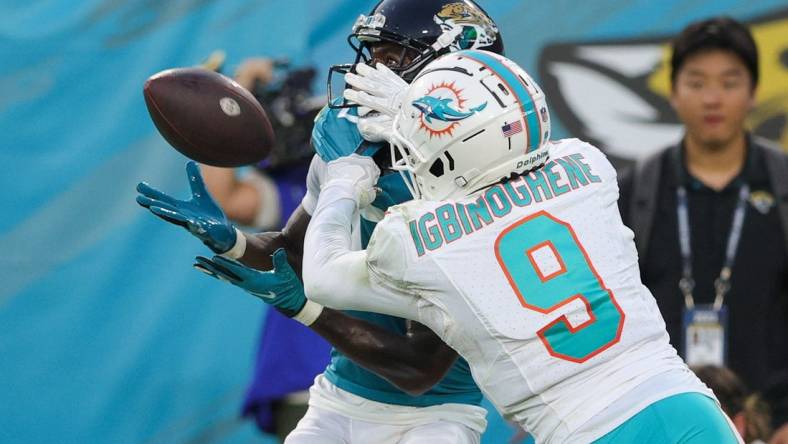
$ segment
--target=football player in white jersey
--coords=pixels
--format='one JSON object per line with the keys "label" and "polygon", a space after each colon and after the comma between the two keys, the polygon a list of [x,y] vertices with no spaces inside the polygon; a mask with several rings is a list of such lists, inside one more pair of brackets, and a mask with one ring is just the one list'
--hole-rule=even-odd
{"label": "football player in white jersey", "polygon": [[550,122],[544,94],[526,72],[506,58],[484,51],[462,51],[444,56],[428,65],[408,88],[389,98],[363,92],[364,81],[355,81],[362,91],[348,92],[348,98],[384,112],[396,101],[398,111],[390,132],[394,168],[400,170],[417,199],[391,207],[376,228],[366,250],[352,250],[352,221],[374,198],[379,170],[370,159],[354,155],[330,162],[306,236],[303,274],[307,297],[328,307],[377,312],[412,319],[429,327],[469,362],[474,379],[503,415],[518,422],[540,442],[661,442],[724,443],[741,441],[711,392],[698,380],[672,348],[653,297],[641,283],[632,232],[622,224],[617,205],[618,193],[615,171],[601,151],[575,138],[550,142]]}

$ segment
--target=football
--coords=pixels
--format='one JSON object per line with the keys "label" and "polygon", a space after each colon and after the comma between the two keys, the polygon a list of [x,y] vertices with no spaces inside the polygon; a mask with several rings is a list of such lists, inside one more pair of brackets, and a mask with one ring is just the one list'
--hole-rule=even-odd
{"label": "football", "polygon": [[237,167],[256,163],[267,157],[274,144],[274,136],[271,124],[262,107],[252,94],[233,80],[219,73],[201,68],[177,68],[163,71],[151,76],[145,83],[143,90],[148,111],[157,129],[170,145],[187,157],[198,162],[219,167]]}

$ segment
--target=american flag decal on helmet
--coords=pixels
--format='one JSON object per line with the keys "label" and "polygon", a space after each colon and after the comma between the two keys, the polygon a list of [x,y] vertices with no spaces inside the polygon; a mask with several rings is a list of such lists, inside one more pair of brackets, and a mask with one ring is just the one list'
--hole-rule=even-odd
{"label": "american flag decal on helmet", "polygon": [[506,124],[501,127],[502,132],[505,137],[510,137],[518,133],[522,132],[522,123],[519,119],[518,121],[511,123]]}

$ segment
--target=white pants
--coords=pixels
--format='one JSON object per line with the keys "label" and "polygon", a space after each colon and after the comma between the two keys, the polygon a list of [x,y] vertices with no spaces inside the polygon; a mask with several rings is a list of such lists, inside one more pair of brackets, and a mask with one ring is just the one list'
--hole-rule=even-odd
{"label": "white pants", "polygon": [[471,444],[479,444],[481,434],[486,427],[486,410],[480,406],[452,403],[440,404],[422,408],[381,403],[360,397],[337,387],[322,375],[318,375],[309,393],[309,408],[294,430],[286,439],[285,444]]}
{"label": "white pants", "polygon": [[393,425],[371,422],[350,418],[341,414],[316,407],[311,405],[306,414],[299,422],[296,428],[285,440],[285,444],[480,444],[480,433],[458,422],[444,421],[439,421],[418,425]]}

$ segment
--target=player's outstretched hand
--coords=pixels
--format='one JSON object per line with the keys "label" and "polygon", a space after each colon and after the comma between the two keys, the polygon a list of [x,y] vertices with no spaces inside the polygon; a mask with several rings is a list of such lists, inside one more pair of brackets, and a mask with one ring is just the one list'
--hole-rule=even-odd
{"label": "player's outstretched hand", "polygon": [[272,271],[261,271],[250,268],[240,263],[221,256],[215,256],[211,259],[198,256],[194,265],[196,269],[218,279],[226,281],[257,297],[266,303],[273,306],[285,315],[292,317],[299,313],[306,303],[306,299],[302,284],[287,261],[287,255],[284,249],[280,248],[275,251],[272,256],[274,267]]}
{"label": "player's outstretched hand", "polygon": [[374,201],[377,193],[376,184],[380,175],[380,170],[371,157],[353,154],[328,162],[327,167],[324,188],[334,185],[350,186],[353,191],[353,195],[360,209],[367,207]]}
{"label": "player's outstretched hand", "polygon": [[236,230],[220,207],[216,204],[206,188],[198,166],[195,162],[189,161],[186,166],[187,174],[193,198],[187,201],[176,199],[142,182],[137,185],[137,190],[140,194],[136,198],[137,203],[146,208],[155,215],[166,221],[185,228],[213,251],[220,254],[228,251],[234,246],[237,239],[237,234]]}
{"label": "player's outstretched hand", "polygon": [[368,107],[392,118],[399,112],[403,99],[408,88],[408,84],[385,65],[377,63],[375,69],[365,64],[356,64],[355,69],[356,73],[349,72],[345,76],[346,82],[353,87],[345,90],[343,94],[346,99],[357,104]]}

